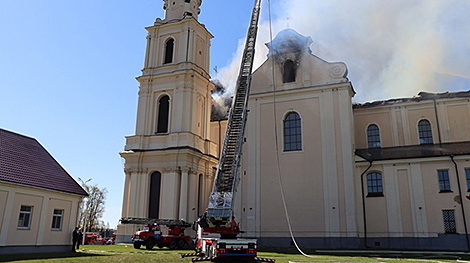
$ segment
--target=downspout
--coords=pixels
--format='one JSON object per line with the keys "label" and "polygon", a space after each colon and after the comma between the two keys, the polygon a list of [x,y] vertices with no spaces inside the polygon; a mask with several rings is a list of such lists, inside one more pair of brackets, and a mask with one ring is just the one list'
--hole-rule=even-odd
{"label": "downspout", "polygon": [[437,109],[437,105],[435,97],[433,100],[434,104],[434,108],[435,112],[436,121],[438,133],[439,144],[443,143],[442,142],[441,138],[441,134],[439,120]]}
{"label": "downspout", "polygon": [[468,235],[467,225],[466,220],[464,208],[462,195],[460,182],[459,177],[458,168],[457,164],[454,159],[454,157],[452,154],[450,157],[455,166],[457,181],[460,199],[460,204],[462,212],[463,219],[465,231],[465,233],[467,245],[468,250],[470,251],[470,243]]}
{"label": "downspout", "polygon": [[363,179],[365,173],[370,169],[372,165],[372,161],[369,161],[370,164],[369,165],[365,171],[361,174],[361,181],[362,199],[363,217],[364,236],[364,247],[367,248],[368,248],[367,243],[367,229],[366,218],[365,199],[365,193]]}

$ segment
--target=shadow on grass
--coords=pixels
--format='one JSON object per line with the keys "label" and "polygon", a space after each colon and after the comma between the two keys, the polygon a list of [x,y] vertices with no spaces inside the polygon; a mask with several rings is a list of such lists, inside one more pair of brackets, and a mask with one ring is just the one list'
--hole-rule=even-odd
{"label": "shadow on grass", "polygon": [[[302,251],[308,255],[315,256],[327,256],[348,257],[355,258],[359,257],[368,258],[377,258],[400,259],[410,259],[433,260],[470,260],[470,254],[456,254],[450,251],[448,252],[432,252],[432,251],[424,253],[416,252],[412,252],[394,251],[392,250],[384,252],[383,250],[379,251],[369,250],[365,252],[359,251],[356,252],[352,250],[350,251],[333,251],[335,250],[326,251],[324,250],[320,252],[313,249],[306,249]],[[273,248],[271,249],[265,248],[263,249],[259,249],[258,252],[273,253],[285,254],[292,255],[300,255],[300,252],[295,248]]]}
{"label": "shadow on grass", "polygon": [[5,262],[21,260],[45,260],[49,259],[68,258],[72,258],[89,257],[91,256],[96,257],[103,256],[107,256],[109,255],[98,254],[79,252],[61,252],[59,253],[46,253],[24,254],[14,254],[2,255],[0,258],[0,262]]}

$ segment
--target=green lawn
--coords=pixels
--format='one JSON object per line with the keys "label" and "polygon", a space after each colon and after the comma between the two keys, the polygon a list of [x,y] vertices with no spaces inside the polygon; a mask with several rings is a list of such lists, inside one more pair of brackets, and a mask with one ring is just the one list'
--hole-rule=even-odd
{"label": "green lawn", "polygon": [[[23,262],[27,263],[52,262],[131,262],[135,263],[142,262],[163,262],[176,263],[191,262],[190,258],[183,259],[179,258],[181,253],[191,253],[191,250],[178,250],[160,249],[156,248],[150,251],[143,249],[136,250],[130,245],[109,245],[107,246],[95,245],[82,246],[78,253],[64,253],[9,255],[0,257],[0,262]],[[259,252],[257,256],[274,259],[279,263],[300,262],[329,262],[333,263],[352,262],[390,262],[397,263],[398,261],[407,263],[412,262],[420,263],[433,262],[457,262],[457,259],[470,260],[468,255],[465,259],[462,255],[444,254],[409,254],[389,253],[380,255],[376,254],[361,255],[357,253],[341,254],[337,252],[323,252],[323,254],[313,253],[316,251],[306,251],[314,257],[308,258],[298,254],[296,250],[289,249]]]}

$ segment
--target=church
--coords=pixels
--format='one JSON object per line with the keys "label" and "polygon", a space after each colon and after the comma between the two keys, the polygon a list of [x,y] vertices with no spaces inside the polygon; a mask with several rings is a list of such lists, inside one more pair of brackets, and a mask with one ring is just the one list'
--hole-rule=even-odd
{"label": "church", "polygon": [[[253,72],[250,93],[240,182],[235,199],[235,218],[244,232],[242,237],[257,238],[260,247],[288,247],[293,246],[281,194],[282,189],[294,237],[301,247],[336,249],[396,249],[469,251],[468,226],[470,209],[470,92],[420,93],[411,98],[393,99],[353,105],[352,98],[356,93],[349,79],[347,64],[328,62],[311,53],[311,37],[301,35],[292,29],[284,29],[273,39],[271,51],[263,64]],[[153,26],[147,27],[148,34],[142,75],[136,79],[140,83],[135,135],[127,136],[125,148],[120,154],[125,160],[125,181],[121,217],[177,219],[193,222],[204,212],[211,192],[227,123],[225,118],[210,118],[213,109],[211,92],[216,87],[209,74],[210,41],[214,37],[198,20],[201,0],[164,0],[165,19],[157,18]],[[130,242],[130,236],[143,225],[118,225],[117,242]],[[194,235],[188,228],[187,234]]]}

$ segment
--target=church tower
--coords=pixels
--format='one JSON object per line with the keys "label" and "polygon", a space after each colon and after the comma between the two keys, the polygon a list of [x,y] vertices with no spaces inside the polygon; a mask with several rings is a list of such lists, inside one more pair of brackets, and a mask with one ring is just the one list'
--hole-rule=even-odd
{"label": "church tower", "polygon": [[[214,172],[218,159],[217,145],[210,140],[210,128],[211,90],[214,86],[209,77],[209,61],[210,41],[213,37],[198,19],[202,0],[164,0],[165,20],[157,18],[154,25],[146,28],[148,32],[144,64],[142,75],[137,78],[140,85],[135,135],[127,137],[125,148],[121,155],[125,160],[125,182],[123,198],[122,217],[158,218],[163,219],[183,219],[189,222],[194,221],[204,208],[213,182]],[[138,226],[119,225],[118,233],[120,238],[129,238]]]}

